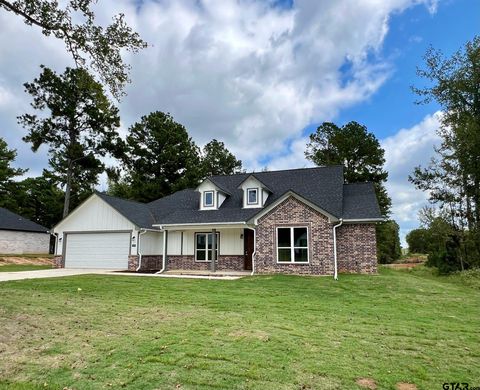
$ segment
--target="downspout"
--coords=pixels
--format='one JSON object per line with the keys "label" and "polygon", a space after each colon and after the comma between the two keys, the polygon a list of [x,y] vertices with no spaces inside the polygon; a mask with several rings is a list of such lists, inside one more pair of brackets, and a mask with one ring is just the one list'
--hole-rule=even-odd
{"label": "downspout", "polygon": [[250,275],[253,276],[255,271],[255,264],[256,246],[256,230],[257,229],[246,226],[248,227],[246,228],[253,231],[254,249],[252,255],[252,271]]}
{"label": "downspout", "polygon": [[155,274],[159,274],[164,272],[166,267],[167,246],[167,230],[164,230],[163,233],[163,245],[162,264],[162,269],[155,273]]}
{"label": "downspout", "polygon": [[342,225],[343,221],[344,220],[340,218],[339,223],[333,227],[333,236],[334,256],[334,280],[338,280],[337,260],[337,248],[336,233],[336,229]]}
{"label": "downspout", "polygon": [[148,231],[144,229],[141,229],[139,232],[138,236],[137,245],[137,252],[139,256],[139,262],[135,272],[137,272],[141,269],[142,261],[143,254],[140,252],[141,246],[141,235],[146,233]]}

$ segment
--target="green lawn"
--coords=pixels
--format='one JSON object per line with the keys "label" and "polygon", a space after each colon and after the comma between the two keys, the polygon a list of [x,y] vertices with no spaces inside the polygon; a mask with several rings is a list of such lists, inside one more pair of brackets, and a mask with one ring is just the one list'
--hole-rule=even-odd
{"label": "green lawn", "polygon": [[357,378],[372,378],[380,389],[394,389],[399,382],[412,382],[420,389],[441,389],[444,382],[467,382],[472,386],[480,386],[480,290],[418,272],[382,270],[380,276],[342,275],[337,283],[328,277],[269,276],[246,278],[235,281],[112,276],[81,276],[0,283],[0,387],[19,389],[121,389],[355,389]]}
{"label": "green lawn", "polygon": [[20,264],[6,264],[4,265],[0,265],[0,272],[13,272],[26,271],[41,270],[48,269],[52,269],[52,265],[42,265]]}

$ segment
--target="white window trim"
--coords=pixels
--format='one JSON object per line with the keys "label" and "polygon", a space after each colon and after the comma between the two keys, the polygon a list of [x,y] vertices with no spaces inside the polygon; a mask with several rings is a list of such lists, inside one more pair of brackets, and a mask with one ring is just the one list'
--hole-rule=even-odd
{"label": "white window trim", "polygon": [[[203,206],[204,208],[209,207],[207,208],[214,207],[215,205],[215,191],[211,190],[212,191],[204,191],[203,194]],[[206,201],[206,197],[207,193],[211,193],[212,195],[212,202],[211,204],[207,204]]]}
{"label": "white window trim", "polygon": [[[309,227],[307,226],[276,226],[276,264],[308,264],[310,263],[309,253],[310,255],[309,244],[310,244]],[[294,247],[294,228],[305,228],[307,231],[307,247]],[[290,238],[292,246],[290,247],[279,247],[278,242],[278,229],[286,229],[286,228],[290,229]],[[294,262],[294,249],[307,249],[307,261],[301,262]],[[290,249],[291,251],[290,258],[291,256],[291,261],[279,261],[279,249]]]}
{"label": "white window trim", "polygon": [[[249,205],[259,205],[259,188],[247,188],[246,193],[247,191],[247,195],[246,204]],[[250,202],[249,199],[249,195],[250,191],[255,191],[256,193],[256,202]]]}
{"label": "white window trim", "polygon": [[[201,260],[197,259],[197,235],[205,235],[212,234],[212,232],[195,232],[194,237],[194,250],[195,262],[204,263],[211,263],[211,260],[208,260],[208,251],[212,251],[213,250],[208,250],[208,237],[206,240],[206,248],[205,250],[201,249],[201,251],[205,251],[206,256],[206,260]],[[217,237],[217,261],[220,254],[220,232],[216,231]]]}

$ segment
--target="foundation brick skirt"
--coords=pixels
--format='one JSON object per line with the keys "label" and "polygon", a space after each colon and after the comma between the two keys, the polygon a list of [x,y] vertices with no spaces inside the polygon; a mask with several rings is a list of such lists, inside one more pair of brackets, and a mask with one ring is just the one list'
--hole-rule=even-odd
{"label": "foundation brick skirt", "polygon": [[[167,261],[167,270],[198,270],[202,271],[211,269],[211,262],[196,262],[194,256],[180,255],[169,255]],[[220,271],[244,271],[244,256],[241,255],[237,256],[231,256],[221,255],[217,261],[216,269]]]}
{"label": "foundation brick skirt", "polygon": [[62,255],[55,255],[53,259],[53,267],[56,268],[65,268],[65,264],[64,259]]}
{"label": "foundation brick skirt", "polygon": [[[139,271],[156,271],[161,270],[163,261],[162,263],[163,255],[142,255],[142,262],[141,267]],[[128,259],[128,271],[136,271],[139,263],[139,255],[130,255]]]}

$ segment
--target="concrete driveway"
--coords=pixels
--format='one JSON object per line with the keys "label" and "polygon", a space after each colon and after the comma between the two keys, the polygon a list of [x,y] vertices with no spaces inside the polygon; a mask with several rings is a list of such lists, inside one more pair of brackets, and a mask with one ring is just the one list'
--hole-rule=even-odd
{"label": "concrete driveway", "polygon": [[0,282],[17,280],[30,279],[44,278],[59,277],[80,275],[87,274],[112,274],[112,270],[90,269],[49,269],[45,270],[28,271],[10,272],[0,272]]}

